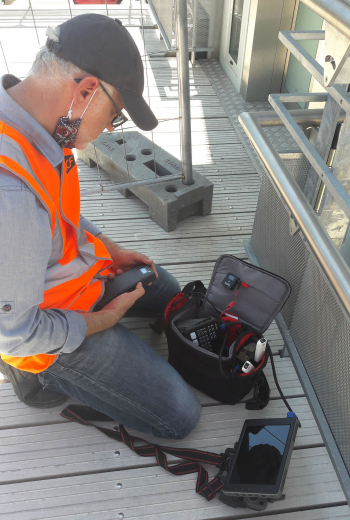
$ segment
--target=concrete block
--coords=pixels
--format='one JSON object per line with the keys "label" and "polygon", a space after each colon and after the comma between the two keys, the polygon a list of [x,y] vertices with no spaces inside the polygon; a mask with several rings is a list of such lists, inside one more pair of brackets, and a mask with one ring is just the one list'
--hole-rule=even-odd
{"label": "concrete block", "polygon": [[[137,132],[124,132],[124,142],[122,132],[110,134],[102,133],[94,143],[90,143],[83,151],[78,151],[78,157],[91,167],[96,166],[97,159],[99,166],[109,173],[112,180],[117,183],[123,183],[177,174],[181,172],[181,162],[148,139]],[[182,183],[182,179],[150,185],[132,187],[120,191],[126,197],[135,195],[148,205],[151,218],[168,233],[176,228],[177,222],[194,215],[208,215],[211,211],[213,191],[213,184],[203,176],[193,171],[194,184],[189,186]]]}

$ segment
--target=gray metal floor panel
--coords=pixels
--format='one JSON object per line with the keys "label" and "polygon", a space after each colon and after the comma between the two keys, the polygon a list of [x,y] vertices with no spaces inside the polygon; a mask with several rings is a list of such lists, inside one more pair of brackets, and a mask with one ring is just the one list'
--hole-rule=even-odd
{"label": "gray metal floor panel", "polygon": [[[226,74],[220,63],[216,60],[200,60],[201,65],[205,71],[233,126],[240,137],[251,159],[260,175],[262,175],[262,166],[247,136],[238,121],[239,114],[243,112],[249,112],[273,110],[269,102],[246,102],[241,95],[236,90]],[[284,127],[266,128],[265,131],[275,148],[280,152],[295,151],[300,151],[300,149],[288,132]]]}
{"label": "gray metal floor panel", "polygon": [[[124,445],[109,438],[94,428],[68,422],[62,419],[61,423],[12,429],[0,430],[0,481],[1,485],[28,480],[54,478],[61,478],[66,476],[125,469],[147,467],[156,465],[155,459],[140,457]],[[204,407],[200,421],[194,431],[185,440],[161,440],[161,445],[168,446],[199,449],[219,453],[237,441],[245,419],[261,417],[278,417],[284,415],[285,407],[279,398],[278,400],[272,400],[267,409],[259,412],[245,410],[243,403],[233,407],[229,405]],[[303,425],[297,437],[296,448],[302,448],[322,445],[322,440],[306,399],[303,397],[290,400]],[[148,441],[160,443],[158,438],[145,434],[140,436]],[[175,463],[178,459],[168,455],[169,462]],[[110,428],[117,423],[112,422],[102,426]],[[162,477],[164,471],[159,469]],[[114,455],[117,450],[120,456]],[[130,430],[130,433],[139,434]],[[191,480],[195,482],[194,475]]]}
{"label": "gray metal floor panel", "polygon": [[[252,518],[252,511],[241,509],[232,509],[215,500],[209,503],[203,502],[203,498],[194,493],[194,480],[192,476],[175,477],[168,473],[160,473],[159,468],[149,467],[85,475],[51,480],[42,480],[7,485],[0,488],[0,515],[9,520],[38,520],[65,519],[115,520],[121,512],[126,519],[171,520],[182,518],[186,520]],[[269,514],[316,506],[321,507],[344,505],[344,497],[325,448],[321,447],[294,451],[285,487],[286,500],[269,505]],[[117,484],[123,485],[119,490]]]}

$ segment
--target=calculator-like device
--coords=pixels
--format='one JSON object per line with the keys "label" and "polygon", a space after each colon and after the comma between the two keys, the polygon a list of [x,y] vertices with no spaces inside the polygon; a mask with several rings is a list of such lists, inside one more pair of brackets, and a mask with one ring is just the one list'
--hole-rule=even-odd
{"label": "calculator-like device", "polygon": [[141,264],[136,266],[130,270],[106,282],[104,295],[95,307],[94,312],[100,310],[111,301],[118,296],[126,292],[129,292],[134,290],[139,282],[142,282],[144,286],[150,283],[156,279],[156,275],[149,265]]}
{"label": "calculator-like device", "polygon": [[198,346],[210,352],[218,354],[223,340],[223,334],[220,328],[221,322],[216,318],[214,317],[185,320],[177,322],[177,327],[181,334]]}

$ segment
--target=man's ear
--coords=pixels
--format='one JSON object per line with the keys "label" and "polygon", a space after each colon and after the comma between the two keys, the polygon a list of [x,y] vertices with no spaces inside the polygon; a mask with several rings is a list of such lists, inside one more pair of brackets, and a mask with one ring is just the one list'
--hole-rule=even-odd
{"label": "man's ear", "polygon": [[93,76],[88,76],[84,78],[78,83],[76,88],[75,95],[77,98],[77,102],[86,102],[94,93],[98,87],[99,85],[99,79]]}

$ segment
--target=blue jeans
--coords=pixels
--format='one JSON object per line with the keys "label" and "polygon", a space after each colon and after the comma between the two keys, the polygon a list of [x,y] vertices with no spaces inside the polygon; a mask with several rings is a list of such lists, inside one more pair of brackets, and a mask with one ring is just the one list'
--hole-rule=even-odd
{"label": "blue jeans", "polygon": [[[143,432],[149,432],[158,437],[169,438],[183,438],[189,434],[197,423],[201,413],[200,403],[190,388],[176,371],[145,342],[118,322],[114,327],[87,337],[73,353],[60,355],[56,362],[38,376],[44,388],[65,394],[82,402],[96,410],[104,413],[125,426]],[[157,265],[159,278],[146,288],[145,295],[140,298],[129,311],[127,316],[156,316],[164,307],[171,297],[180,290],[179,284],[172,275]]]}

